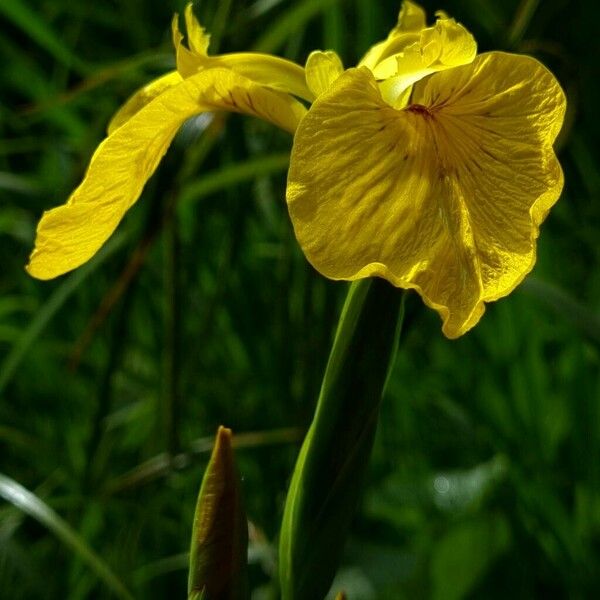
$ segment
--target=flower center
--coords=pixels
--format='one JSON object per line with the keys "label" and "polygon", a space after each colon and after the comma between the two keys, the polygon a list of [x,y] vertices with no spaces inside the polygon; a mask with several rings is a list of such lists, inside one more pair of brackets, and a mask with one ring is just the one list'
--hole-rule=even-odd
{"label": "flower center", "polygon": [[405,110],[418,114],[420,114],[426,117],[433,118],[433,114],[431,110],[427,107],[423,105],[419,104],[410,104]]}

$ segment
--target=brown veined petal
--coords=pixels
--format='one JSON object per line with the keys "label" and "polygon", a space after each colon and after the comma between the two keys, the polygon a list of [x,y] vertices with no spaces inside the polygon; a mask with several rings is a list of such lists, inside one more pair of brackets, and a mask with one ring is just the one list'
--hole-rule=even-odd
{"label": "brown veined petal", "polygon": [[103,141],[95,152],[83,181],[73,193],[66,204],[45,212],[37,228],[36,244],[27,269],[32,276],[41,279],[50,279],[77,267],[91,258],[110,236],[126,212],[138,198],[146,182],[153,173],[177,131],[187,118],[204,111],[223,110],[248,114],[265,119],[292,133],[307,110],[298,101],[291,97],[263,87],[231,71],[222,69],[210,69],[193,76],[168,89],[137,112]]}
{"label": "brown veined petal", "polygon": [[291,160],[288,183],[288,204],[296,235],[307,257],[316,269],[330,278],[352,280],[369,276],[381,276],[400,287],[417,289],[426,303],[441,314],[444,334],[453,339],[475,326],[484,311],[484,303],[508,295],[533,267],[538,226],[560,194],[564,178],[552,146],[563,121],[566,98],[551,72],[530,57],[495,52],[478,56],[472,64],[438,73],[416,84],[409,107],[399,111],[384,103],[374,78],[367,69],[349,70],[324,94],[317,99],[297,130]]}

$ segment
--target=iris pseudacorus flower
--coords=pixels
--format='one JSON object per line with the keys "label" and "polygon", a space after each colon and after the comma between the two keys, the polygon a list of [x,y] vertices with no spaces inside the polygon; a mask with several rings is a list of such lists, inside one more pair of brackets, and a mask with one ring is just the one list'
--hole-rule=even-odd
{"label": "iris pseudacorus flower", "polygon": [[270,55],[251,53],[208,55],[209,36],[194,18],[190,5],[185,12],[187,39],[185,45],[175,19],[172,26],[178,68],[140,89],[117,113],[109,125],[108,136],[96,150],[84,179],[65,204],[42,215],[28,269],[32,276],[47,280],[81,265],[97,252],[138,197],[180,126],[190,117],[204,111],[226,110],[262,118],[294,134],[287,188],[287,204],[297,239],[309,262],[326,277],[342,281],[379,276],[402,288],[415,289],[442,318],[444,334],[454,339],[479,322],[486,303],[508,295],[534,267],[539,226],[561,193],[564,175],[552,147],[563,121],[567,101],[554,75],[533,57],[501,52],[477,53],[475,38],[461,25],[440,11],[434,26],[427,26],[425,12],[408,0],[402,6],[397,24],[386,39],[371,48],[356,67],[345,70],[335,52],[312,52],[304,67]]}

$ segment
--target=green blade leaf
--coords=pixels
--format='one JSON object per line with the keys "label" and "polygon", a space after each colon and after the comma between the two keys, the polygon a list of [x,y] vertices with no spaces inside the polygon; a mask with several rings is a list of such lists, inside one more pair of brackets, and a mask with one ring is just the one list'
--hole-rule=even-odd
{"label": "green blade leaf", "polygon": [[248,597],[247,576],[247,557],[248,535],[247,521],[242,502],[239,478],[235,465],[231,439],[231,430],[219,427],[212,455],[202,482],[195,513],[190,554],[190,567],[188,585],[188,600],[241,600]]}
{"label": "green blade leaf", "polygon": [[476,585],[499,557],[509,549],[510,541],[510,527],[505,517],[500,514],[491,514],[461,522],[453,527],[436,545],[432,556],[431,571],[432,590],[431,599],[436,600],[459,600],[469,597],[476,589]]}
{"label": "green blade leaf", "polygon": [[126,239],[126,235],[121,234],[114,236],[98,254],[94,259],[68,277],[58,286],[54,290],[42,307],[38,311],[0,364],[0,395],[4,391],[29,351],[46,327],[67,301],[79,288],[89,275],[95,271],[104,261],[122,247]]}
{"label": "green blade leaf", "polygon": [[295,32],[301,29],[312,18],[317,15],[325,9],[340,1],[341,0],[304,0],[303,2],[295,3],[277,20],[273,22],[266,32],[260,38],[254,46],[254,51],[272,53],[279,49]]}
{"label": "green blade leaf", "polygon": [[283,600],[302,600],[308,598],[324,598],[335,574],[369,460],[376,429],[381,399],[397,345],[403,315],[402,293],[383,280],[373,279],[354,283],[351,287],[340,321],[324,377],[315,416],[301,450],[293,475],[285,506],[280,543],[280,581]]}
{"label": "green blade leaf", "polygon": [[246,181],[250,181],[259,177],[283,172],[289,167],[289,152],[280,154],[268,155],[232,164],[217,170],[205,174],[197,180],[190,182],[184,189],[178,202],[178,210],[187,209],[197,201],[216,192]]}
{"label": "green blade leaf", "polygon": [[29,7],[23,0],[1,0],[0,5],[0,13],[30,37],[34,41],[47,51],[58,61],[82,74],[86,73],[89,69],[81,59],[70,51],[67,45],[65,45],[58,34],[54,32],[44,20],[38,16],[38,12]]}
{"label": "green blade leaf", "polygon": [[26,514],[30,516],[49,529],[63,544],[71,549],[83,562],[87,564],[117,597],[126,600],[132,600],[133,597],[109,567],[63,519],[51,508],[39,498],[20,484],[7,476],[0,473],[0,496]]}

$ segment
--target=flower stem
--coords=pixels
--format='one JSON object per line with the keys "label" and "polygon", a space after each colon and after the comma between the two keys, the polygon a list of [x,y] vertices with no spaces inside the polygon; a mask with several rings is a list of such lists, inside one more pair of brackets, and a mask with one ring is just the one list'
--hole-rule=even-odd
{"label": "flower stem", "polygon": [[280,579],[283,600],[295,600],[325,597],[337,568],[368,464],[376,431],[381,400],[390,369],[393,364],[403,317],[403,293],[383,280],[371,279],[352,284],[342,313],[324,377],[315,415],[297,461],[285,506],[280,545]]}

